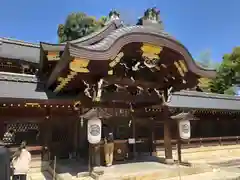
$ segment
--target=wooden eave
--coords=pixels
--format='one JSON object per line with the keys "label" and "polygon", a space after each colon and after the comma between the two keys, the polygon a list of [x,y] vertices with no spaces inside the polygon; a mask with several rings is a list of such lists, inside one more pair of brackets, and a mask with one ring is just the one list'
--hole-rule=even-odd
{"label": "wooden eave", "polygon": [[48,80],[46,82],[46,88],[49,88],[54,82],[57,78],[57,77],[61,77],[61,74],[63,70],[67,68],[69,64],[72,59],[69,52],[68,45],[69,44],[67,44],[60,59],[55,67],[48,78]]}
{"label": "wooden eave", "polygon": [[194,73],[201,77],[205,77],[212,78],[216,76],[216,71],[209,69],[205,69],[196,64],[187,49],[181,44],[177,41],[171,37],[160,31],[154,30],[156,29],[140,26],[131,26],[129,27],[124,27],[116,30],[99,43],[89,46],[77,46],[73,44],[70,45],[70,52],[71,56],[73,56],[84,59],[93,60],[102,60],[104,61],[112,58],[117,56],[117,55],[124,46],[133,42],[153,44],[157,46],[164,47],[171,49],[176,52],[182,55],[186,63],[188,68]]}
{"label": "wooden eave", "polygon": [[[99,43],[93,45],[81,46],[68,43],[65,46],[63,54],[51,74],[46,84],[47,89],[51,86],[60,78],[65,78],[64,82],[60,82],[54,91],[58,92],[65,86],[70,84],[74,81],[79,82],[85,78],[89,79],[99,77],[103,78],[107,85],[116,84],[120,84],[130,86],[139,86],[145,88],[154,88],[163,89],[174,85],[174,91],[178,91],[184,89],[193,87],[198,83],[197,80],[201,77],[213,78],[217,73],[213,70],[205,69],[197,65],[185,47],[180,43],[165,33],[161,31],[152,28],[141,26],[130,26],[117,29]],[[145,67],[145,69],[137,71],[138,72],[134,74],[138,74],[140,78],[133,81],[128,77],[123,77],[122,69],[119,71],[121,75],[119,77],[118,69],[119,67],[124,69],[120,63],[132,63],[131,54],[135,54],[137,59],[144,54],[146,49],[152,48],[152,47],[159,50],[158,58],[160,59],[157,70],[152,71],[151,69]],[[149,81],[146,73],[153,75],[153,79]],[[127,53],[127,48],[132,49],[132,53]],[[124,54],[117,60],[116,60],[122,52]],[[96,83],[93,79],[92,83]],[[110,64],[114,62],[113,66]],[[66,74],[67,71],[70,74]],[[112,74],[116,72],[117,74]]]}
{"label": "wooden eave", "polygon": [[[97,61],[104,61],[112,59],[117,56],[117,55],[125,45],[135,42],[153,44],[162,47],[170,49],[175,52],[179,53],[183,58],[184,62],[185,62],[188,69],[199,77],[203,77],[212,78],[216,76],[216,71],[214,70],[205,69],[197,65],[188,51],[184,46],[174,39],[164,33],[160,31],[154,30],[156,29],[140,26],[131,26],[129,27],[124,27],[116,30],[99,43],[89,46],[77,46],[73,44],[69,44],[65,47],[69,49],[70,57],[75,57],[81,59],[86,59],[92,61],[92,60]],[[57,68],[61,70],[63,67],[58,66]],[[55,78],[59,75],[55,75],[54,74]]]}

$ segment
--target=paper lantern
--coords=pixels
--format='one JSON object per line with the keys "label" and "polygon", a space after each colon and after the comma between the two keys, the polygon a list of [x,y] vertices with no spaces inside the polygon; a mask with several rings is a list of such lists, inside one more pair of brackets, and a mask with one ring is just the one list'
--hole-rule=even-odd
{"label": "paper lantern", "polygon": [[101,120],[97,118],[93,118],[89,120],[88,121],[88,139],[89,143],[94,144],[96,144],[100,142],[101,141],[101,137],[102,125]]}
{"label": "paper lantern", "polygon": [[191,134],[191,130],[190,121],[188,120],[179,120],[179,134],[181,139],[186,140],[190,138]]}

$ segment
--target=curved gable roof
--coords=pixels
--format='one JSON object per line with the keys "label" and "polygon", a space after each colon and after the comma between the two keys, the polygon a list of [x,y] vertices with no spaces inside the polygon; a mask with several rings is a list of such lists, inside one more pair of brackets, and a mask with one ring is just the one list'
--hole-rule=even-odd
{"label": "curved gable roof", "polygon": [[127,27],[123,27],[118,29],[114,31],[108,36],[100,42],[96,44],[92,45],[83,45],[77,46],[73,44],[69,43],[68,44],[70,56],[98,60],[106,60],[116,56],[123,46],[133,42],[148,43],[168,48],[182,55],[184,58],[189,69],[196,74],[200,76],[212,78],[216,76],[216,71],[211,69],[206,69],[196,64],[192,57],[187,48],[174,38],[168,34],[156,28],[149,26],[131,26]]}

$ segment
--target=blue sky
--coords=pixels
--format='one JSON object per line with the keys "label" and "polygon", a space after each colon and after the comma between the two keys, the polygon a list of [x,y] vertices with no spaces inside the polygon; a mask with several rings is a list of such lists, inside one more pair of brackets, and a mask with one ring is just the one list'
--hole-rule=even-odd
{"label": "blue sky", "polygon": [[240,5],[240,0],[152,0],[110,0],[37,0],[1,0],[0,23],[0,37],[10,37],[32,42],[46,41],[47,42],[57,42],[57,37],[56,33],[58,24],[63,23],[68,13],[81,11],[94,16],[99,17],[103,15],[107,15],[110,10],[114,8],[121,12],[121,17],[129,23],[135,23],[137,18],[141,16],[146,8],[155,6],[159,8],[161,12],[161,16],[164,22],[165,30],[182,42],[188,48],[192,55],[196,58],[203,52],[207,51],[211,51],[211,58],[216,61],[220,61],[223,54],[231,51],[233,47],[240,45],[240,20],[239,22],[240,13],[239,9]]}

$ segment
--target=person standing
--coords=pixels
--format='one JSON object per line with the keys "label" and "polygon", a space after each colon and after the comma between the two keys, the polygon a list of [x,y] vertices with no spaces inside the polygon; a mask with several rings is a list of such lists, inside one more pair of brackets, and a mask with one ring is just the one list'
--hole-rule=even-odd
{"label": "person standing", "polygon": [[105,132],[104,143],[104,149],[105,159],[106,165],[107,167],[112,166],[113,161],[114,145],[114,140],[113,131],[109,128],[107,127]]}
{"label": "person standing", "polygon": [[27,180],[27,174],[29,170],[30,166],[31,159],[31,155],[29,151],[26,150],[26,141],[22,142],[18,150],[14,153],[12,162],[13,170],[13,176],[12,180]]}
{"label": "person standing", "polygon": [[1,177],[0,179],[6,180],[10,180],[10,153],[8,149],[6,148],[4,143],[0,139],[0,177]]}

